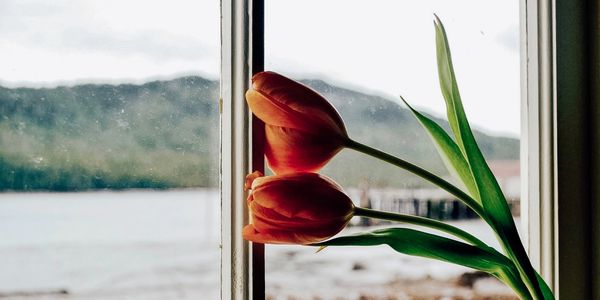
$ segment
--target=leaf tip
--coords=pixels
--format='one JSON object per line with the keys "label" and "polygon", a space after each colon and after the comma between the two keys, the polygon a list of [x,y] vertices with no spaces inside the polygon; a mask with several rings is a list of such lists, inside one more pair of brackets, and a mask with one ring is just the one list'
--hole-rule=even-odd
{"label": "leaf tip", "polygon": [[412,111],[414,111],[414,110],[405,98],[401,95],[399,96],[400,98],[408,108]]}
{"label": "leaf tip", "polygon": [[445,35],[445,29],[443,23],[440,18],[439,18],[437,14],[434,13],[434,24],[436,28],[436,30],[441,31],[439,32]]}

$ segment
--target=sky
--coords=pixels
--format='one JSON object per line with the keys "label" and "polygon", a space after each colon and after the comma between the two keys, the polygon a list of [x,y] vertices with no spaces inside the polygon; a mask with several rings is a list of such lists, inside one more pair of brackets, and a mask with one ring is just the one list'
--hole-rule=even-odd
{"label": "sky", "polygon": [[[474,125],[489,132],[518,136],[520,130],[519,47],[518,0],[429,0],[425,1],[391,0],[368,1],[364,0],[267,0],[265,27],[266,67],[296,79],[320,78],[334,84],[396,99],[401,95],[414,105],[427,112],[443,115],[445,110],[438,83],[435,56],[433,13],[437,14],[445,23],[453,55],[455,68],[467,115]],[[172,0],[168,1],[114,0],[1,0],[0,5],[0,84],[6,86],[50,86],[88,82],[138,82],[195,74],[215,79],[219,78],[219,0]]]}
{"label": "sky", "polygon": [[220,18],[219,3],[215,0],[179,0],[159,1],[125,0],[1,0],[0,6],[0,80],[7,85],[53,85],[61,83],[100,81],[104,82],[141,81],[157,77],[172,77],[181,74],[202,74],[217,80],[219,69]]}

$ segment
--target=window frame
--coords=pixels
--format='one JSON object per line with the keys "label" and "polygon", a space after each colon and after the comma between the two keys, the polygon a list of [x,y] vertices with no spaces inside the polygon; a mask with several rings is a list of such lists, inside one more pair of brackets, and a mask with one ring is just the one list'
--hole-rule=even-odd
{"label": "window frame", "polygon": [[[597,4],[589,4],[584,0],[520,0],[521,38],[522,135],[521,140],[523,234],[525,243],[533,263],[555,292],[557,298],[572,299],[600,299],[600,286],[592,283],[600,281],[600,224],[593,224],[592,213],[600,213],[600,174],[600,156],[595,154],[600,147],[600,121],[591,116],[600,116],[599,100],[600,82],[598,70],[589,66],[600,61],[600,42],[598,15],[600,11]],[[245,203],[246,194],[243,190],[245,173],[255,170],[262,170],[264,163],[261,146],[263,142],[262,125],[249,111],[243,96],[250,83],[251,75],[264,69],[264,0],[221,0],[221,202],[221,299],[265,299],[264,248],[262,244],[252,244],[242,240],[241,229],[248,221],[248,212]],[[591,263],[581,258],[590,258]]]}
{"label": "window frame", "polygon": [[246,204],[247,193],[244,191],[245,175],[253,171],[264,171],[264,163],[262,141],[263,124],[251,114],[246,104],[244,95],[251,83],[251,75],[263,70],[263,0],[221,0],[221,64],[220,97],[219,101],[221,130],[220,138],[221,150],[220,188],[221,198],[221,299],[264,299],[264,245],[250,243],[242,239],[242,227],[248,223],[248,212]]}
{"label": "window frame", "polygon": [[600,287],[594,285],[600,272],[598,224],[592,222],[592,212],[600,212],[598,189],[599,176],[595,175],[600,165],[595,149],[599,147],[598,124],[593,115],[600,116],[600,108],[597,103],[598,70],[591,67],[597,60],[598,41],[592,37],[598,37],[598,8],[584,0],[521,0],[522,88],[522,150],[521,154],[523,189],[522,196],[525,240],[532,262],[554,291],[557,299],[599,299]]}

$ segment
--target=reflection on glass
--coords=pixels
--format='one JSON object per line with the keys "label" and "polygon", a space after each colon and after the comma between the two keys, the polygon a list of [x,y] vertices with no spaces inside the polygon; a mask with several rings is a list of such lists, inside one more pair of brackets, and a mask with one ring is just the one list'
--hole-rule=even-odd
{"label": "reflection on glass", "polygon": [[[476,138],[511,203],[514,214],[518,218],[520,193],[519,166],[519,131],[520,127],[518,2],[492,1],[379,1],[354,1],[266,1],[265,42],[266,68],[300,80],[328,98],[340,112],[353,139],[409,160],[450,180],[431,141],[409,111],[399,104],[399,93],[420,110],[425,111],[446,128],[444,103],[437,80],[433,20],[433,12],[443,20],[449,35],[458,80],[467,114],[476,131]],[[461,267],[435,261],[401,255],[386,247],[358,248],[329,248],[317,254],[310,247],[269,245],[266,251],[266,294],[271,299],[437,299],[442,298],[513,297],[512,292],[494,279]],[[350,150],[343,150],[322,172],[342,184],[357,206],[419,215],[444,220],[473,233],[487,243],[497,246],[493,233],[470,210],[447,194],[410,174]],[[344,234],[393,225],[364,219],[355,219]]]}
{"label": "reflection on glass", "polygon": [[26,1],[3,1],[0,5],[0,94],[0,263],[0,298],[15,299],[193,299],[217,299],[219,294],[219,211],[217,186],[218,172],[218,118],[219,10],[217,1],[51,1],[30,0]]}

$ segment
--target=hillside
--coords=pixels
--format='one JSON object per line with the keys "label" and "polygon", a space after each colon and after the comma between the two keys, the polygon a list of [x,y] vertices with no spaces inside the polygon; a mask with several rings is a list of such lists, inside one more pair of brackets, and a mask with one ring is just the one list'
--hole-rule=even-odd
{"label": "hillside", "polygon": [[[92,84],[52,88],[0,88],[0,190],[56,190],[61,191],[98,189],[206,187],[218,185],[218,153],[219,147],[218,82],[196,77],[184,77],[168,81],[155,81],[143,84],[102,85]],[[305,82],[331,100],[341,113],[353,138],[401,156],[443,174],[438,156],[425,133],[407,110],[387,99],[333,86],[317,79]],[[356,185],[367,177],[372,184],[381,185],[420,184],[413,177],[346,149],[323,171],[345,185]],[[518,140],[476,133],[477,138],[487,159],[518,159]]]}
{"label": "hillside", "polygon": [[[333,103],[343,117],[350,135],[354,140],[373,146],[417,164],[438,174],[447,174],[442,162],[429,137],[410,111],[389,99],[383,98],[333,86],[319,80],[310,80],[303,82],[322,94]],[[365,181],[378,186],[407,186],[421,185],[423,181],[390,165],[350,150],[345,150],[324,169],[324,173],[336,178],[347,178],[347,182],[353,185]],[[519,139],[486,135],[479,131],[475,131],[475,136],[487,160],[510,160],[519,158]],[[449,131],[449,127],[446,121],[429,115],[435,121]],[[418,107],[418,103],[412,100],[414,106]]]}

